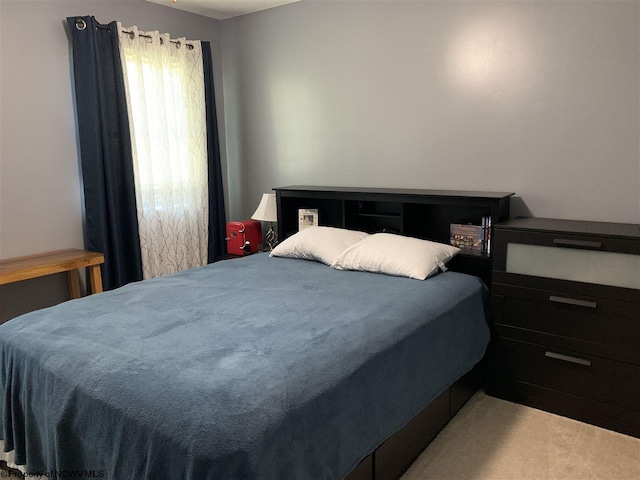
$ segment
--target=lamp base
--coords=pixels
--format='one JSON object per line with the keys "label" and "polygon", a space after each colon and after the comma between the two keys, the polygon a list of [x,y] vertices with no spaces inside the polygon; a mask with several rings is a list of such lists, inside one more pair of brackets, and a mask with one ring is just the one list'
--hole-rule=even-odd
{"label": "lamp base", "polygon": [[265,241],[268,248],[268,251],[271,251],[277,246],[278,242],[278,237],[276,232],[273,228],[273,223],[269,221],[269,226],[268,230],[265,235]]}

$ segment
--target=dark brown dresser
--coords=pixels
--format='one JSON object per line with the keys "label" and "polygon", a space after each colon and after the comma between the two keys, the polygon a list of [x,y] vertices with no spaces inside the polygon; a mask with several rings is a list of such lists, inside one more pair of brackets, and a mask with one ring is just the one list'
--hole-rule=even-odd
{"label": "dark brown dresser", "polygon": [[492,395],[521,403],[631,435],[640,437],[640,225],[602,223],[536,218],[519,218],[496,225],[493,242],[494,251],[492,340],[488,357],[487,392]]}

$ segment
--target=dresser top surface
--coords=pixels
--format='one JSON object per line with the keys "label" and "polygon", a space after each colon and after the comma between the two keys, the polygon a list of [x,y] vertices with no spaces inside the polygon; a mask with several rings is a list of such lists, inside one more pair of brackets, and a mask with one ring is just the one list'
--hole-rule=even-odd
{"label": "dresser top surface", "polygon": [[518,230],[586,235],[617,237],[636,239],[640,240],[640,225],[636,224],[629,224],[585,221],[542,218],[515,218],[496,225],[496,229]]}

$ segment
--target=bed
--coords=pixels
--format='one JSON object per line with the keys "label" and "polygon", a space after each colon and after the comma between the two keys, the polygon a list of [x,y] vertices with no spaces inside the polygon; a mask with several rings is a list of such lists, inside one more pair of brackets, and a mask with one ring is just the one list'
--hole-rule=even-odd
{"label": "bed", "polygon": [[[102,473],[105,478],[263,479],[356,478],[365,460],[437,400],[482,359],[490,337],[485,318],[487,290],[478,278],[455,272],[441,273],[425,281],[361,272],[342,272],[314,262],[258,254],[127,286],[25,315],[0,326],[2,439],[5,451],[13,450],[14,461],[32,472],[83,470]],[[451,394],[446,397],[447,415],[453,401]]]}

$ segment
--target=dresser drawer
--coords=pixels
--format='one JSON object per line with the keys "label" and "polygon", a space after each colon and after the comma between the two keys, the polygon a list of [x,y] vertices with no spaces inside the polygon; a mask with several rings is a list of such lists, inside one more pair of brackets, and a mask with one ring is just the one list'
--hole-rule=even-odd
{"label": "dresser drawer", "polygon": [[504,372],[504,379],[533,385],[570,395],[580,397],[636,412],[640,412],[640,366],[633,365],[558,349],[551,349],[545,346],[501,338],[493,340],[498,354],[493,356],[492,362],[500,362],[499,370]]}
{"label": "dresser drawer", "polygon": [[600,241],[571,239],[567,238],[551,238],[550,242],[565,242],[550,246],[519,243],[507,243],[505,271],[509,273],[531,276],[635,289],[640,289],[640,255],[636,253],[624,253],[594,250],[585,250],[567,247],[572,244],[591,244],[598,245],[597,249],[604,248],[604,243]]}
{"label": "dresser drawer", "polygon": [[512,380],[505,386],[498,388],[488,383],[486,390],[488,394],[564,416],[640,438],[640,412],[633,411],[572,395],[541,387],[523,382]]}
{"label": "dresser drawer", "polygon": [[498,225],[495,234],[495,269],[510,274],[559,280],[640,290],[640,229],[634,225],[628,225],[623,229],[626,235],[632,235],[636,237],[619,238],[599,234],[589,235],[558,230],[552,231],[535,231],[519,228],[513,229]]}
{"label": "dresser drawer", "polygon": [[493,321],[495,329],[501,336],[563,348],[587,354],[595,355],[640,365],[640,304],[622,302],[608,299],[497,284],[494,284],[493,297]]}

